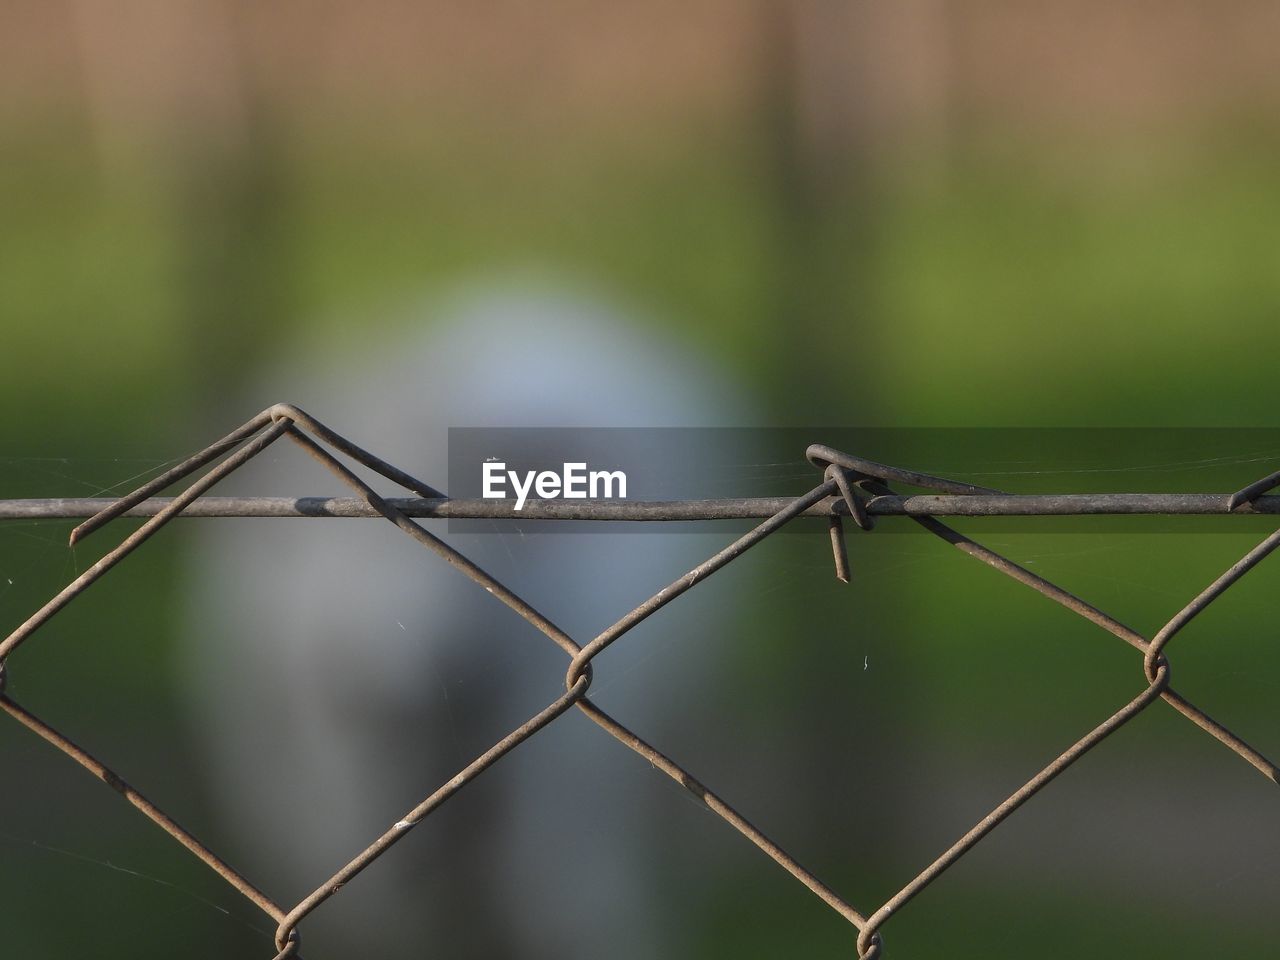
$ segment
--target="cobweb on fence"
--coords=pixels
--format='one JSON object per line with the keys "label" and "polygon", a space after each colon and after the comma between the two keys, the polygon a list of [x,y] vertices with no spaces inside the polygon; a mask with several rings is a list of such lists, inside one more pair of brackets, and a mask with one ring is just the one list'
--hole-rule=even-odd
{"label": "cobweb on fence", "polygon": [[[1019,515],[1001,491],[880,464],[822,445],[810,446],[806,458],[822,479],[809,490],[774,506],[761,522],[584,643],[570,636],[537,608],[420,525],[414,518],[450,506],[444,493],[373,455],[292,405],[276,405],[192,457],[169,466],[140,487],[95,513],[71,532],[73,545],[114,519],[143,509],[150,519],[90,565],[0,643],[0,710],[100,779],[220,877],[273,923],[276,960],[299,955],[303,921],[483,772],[571,710],[579,711],[617,742],[645,758],[779,866],[854,928],[859,960],[871,960],[886,953],[881,928],[1034,795],[1082,757],[1160,700],[1275,783],[1280,783],[1280,771],[1263,754],[1172,688],[1169,644],[1182,629],[1280,545],[1280,530],[1265,537],[1149,638],[1031,570],[1035,556],[1020,565],[936,519],[955,497]],[[295,903],[281,903],[233,867],[107,765],[18,702],[6,690],[15,651],[114,566],[143,545],[169,521],[183,514],[217,483],[283,438],[293,441],[351,489],[362,504],[510,608],[560,649],[568,660],[563,691],[376,836],[344,866]],[[1135,650],[1142,676],[1132,695],[1005,799],[898,890],[878,904],[857,906],[807,868],[681,765],[600,708],[588,692],[601,687],[592,668],[597,657],[643,621],[799,517],[825,517],[837,578],[847,581],[852,575],[844,535],[848,524],[870,531],[885,513],[905,515],[936,538],[1049,599]],[[1263,497],[1280,479],[1275,473],[1223,500],[1221,513],[1276,512],[1275,497]],[[353,472],[351,461],[401,486],[415,497],[395,500],[381,496]],[[198,477],[170,501],[152,501],[157,493],[198,473]],[[111,863],[90,861],[166,887],[173,884]],[[1271,462],[1273,451],[1248,451],[1237,463]],[[920,499],[903,497],[890,483],[933,491]],[[1020,475],[1020,464],[1009,462],[984,474]],[[775,477],[791,465],[760,462],[755,466]],[[1212,461],[1206,459],[1165,465],[1189,471]],[[35,843],[2,833],[6,843]],[[74,852],[48,846],[50,852],[76,858]],[[223,913],[224,909],[191,892],[192,897]],[[153,462],[130,480],[156,471]]]}

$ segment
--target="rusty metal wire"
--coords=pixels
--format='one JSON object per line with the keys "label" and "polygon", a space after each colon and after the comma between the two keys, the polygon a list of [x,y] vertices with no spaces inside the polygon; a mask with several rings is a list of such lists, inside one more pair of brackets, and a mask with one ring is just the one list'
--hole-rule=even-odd
{"label": "rusty metal wire", "polygon": [[[937,494],[872,496],[864,502],[868,516],[1042,517],[1053,516],[1201,516],[1280,514],[1280,496],[1261,496],[1229,509],[1227,505],[1233,495],[1200,493],[1131,493],[1020,495],[996,494],[963,495]],[[386,498],[386,503],[412,519],[558,520],[632,522],[767,519],[792,502],[788,497],[754,497],[672,501],[600,500],[527,500],[519,513],[509,499],[419,498]],[[382,516],[361,497],[207,497],[201,497],[182,511],[184,517],[221,518],[372,518]],[[0,499],[0,520],[80,519],[94,517],[118,502],[110,498]],[[172,503],[172,498],[150,497],[119,514],[131,518],[153,517]],[[827,517],[848,511],[841,499],[828,499],[807,508],[802,515]]]}
{"label": "rusty metal wire", "polygon": [[[502,583],[415,522],[414,517],[503,517],[511,507],[489,501],[459,502],[355,445],[291,404],[269,408],[223,438],[121,499],[9,501],[0,505],[0,518],[87,517],[70,535],[73,544],[118,516],[148,516],[141,526],[59,592],[0,643],[0,709],[106,783],[276,922],[275,960],[300,956],[300,925],[306,917],[490,766],[574,707],[584,713],[605,732],[667,774],[855,927],[859,960],[882,956],[884,924],[1036,793],[1157,700],[1165,702],[1279,785],[1280,769],[1250,745],[1173,690],[1167,649],[1175,634],[1280,545],[1280,531],[1272,533],[1148,638],[1084,601],[935,519],[939,515],[980,516],[1109,513],[1280,513],[1280,497],[1262,495],[1280,483],[1280,473],[1266,477],[1233,494],[1171,495],[1017,496],[869,461],[819,444],[808,447],[807,458],[821,473],[821,482],[795,499],[750,499],[672,503],[530,503],[520,515],[527,519],[666,520],[756,518],[763,521],[582,645]],[[180,516],[382,517],[476,583],[547,636],[569,657],[563,692],[399,819],[353,859],[293,906],[278,904],[101,761],[15,701],[5,690],[9,656],[69,603],[173,519]],[[593,659],[632,628],[797,517],[827,516],[837,578],[850,579],[843,518],[847,516],[862,530],[872,530],[877,516],[906,515],[938,538],[1097,625],[1142,653],[1142,684],[1135,696],[1051,761],[881,905],[866,913],[856,909],[684,768],[599,708],[589,697]],[[354,498],[206,498],[203,494],[283,436],[296,443],[356,493]],[[336,452],[418,495],[416,499],[381,497],[336,456]],[[224,457],[173,499],[152,496]],[[888,485],[892,481],[933,492],[902,497]]]}

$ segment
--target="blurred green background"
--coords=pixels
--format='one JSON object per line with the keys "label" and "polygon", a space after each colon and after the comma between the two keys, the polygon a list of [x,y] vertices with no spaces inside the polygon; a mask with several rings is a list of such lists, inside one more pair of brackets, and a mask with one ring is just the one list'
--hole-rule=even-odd
{"label": "blurred green background", "polygon": [[[233,400],[292,349],[343,351],[403,332],[408,305],[487,275],[570,276],[640,309],[672,344],[714,355],[752,392],[769,423],[895,426],[1273,426],[1280,278],[1280,7],[1270,3],[806,2],[367,4],[9,0],[0,16],[0,497],[107,495],[252,414]],[[784,538],[744,563],[743,578],[776,576],[738,618],[742,653],[722,708],[741,736],[767,738],[773,716],[813,715],[813,739],[794,748],[789,802],[719,763],[712,745],[671,750],[860,907],[882,901],[1043,763],[1135,693],[1143,681],[1132,651],[929,538],[857,538],[855,584],[836,592],[823,550],[806,537]],[[1159,704],[1018,814],[884,929],[892,957],[1273,956],[1280,842],[1275,787]],[[269,956],[268,923],[125,805],[15,724],[0,724],[0,941],[13,957]],[[196,828],[220,831],[190,754],[170,669],[180,568],[177,536],[161,537],[15,659],[15,692]],[[1254,543],[1252,534],[1016,534],[990,543],[1145,632],[1154,629]],[[689,957],[854,956],[851,929],[721,825],[723,881],[669,905]],[[1277,753],[1276,567],[1263,565],[1182,637],[1172,655],[1179,688],[1272,755]],[[66,523],[0,524],[0,627],[12,629],[102,548],[65,548]],[[1202,474],[1180,469],[1117,476],[1114,489],[1202,489]],[[794,656],[796,623],[856,622],[848,644],[803,632],[808,657]],[[1280,451],[1239,451],[1238,486],[1274,468]],[[655,855],[654,884],[681,871],[677,853]],[[674,800],[672,817],[701,815]]]}

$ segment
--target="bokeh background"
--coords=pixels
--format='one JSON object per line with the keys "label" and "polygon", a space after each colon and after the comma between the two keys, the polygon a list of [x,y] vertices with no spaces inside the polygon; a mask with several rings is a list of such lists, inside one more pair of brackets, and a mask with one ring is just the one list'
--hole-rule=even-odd
{"label": "bokeh background", "polygon": [[[272,399],[273,371],[432,335],[436,304],[474,288],[570,286],[609,302],[674,357],[692,354],[743,393],[760,425],[1273,427],[1280,274],[1280,8],[1268,2],[754,2],[482,4],[6,1],[0,21],[0,496],[109,495],[218,435]],[[1143,681],[1130,650],[930,539],[907,536],[856,540],[857,582],[837,591],[823,545],[789,536],[742,566],[730,618],[737,647],[709,698],[723,724],[664,745],[860,907],[880,902],[1059,750],[1132,695]],[[1158,704],[1030,804],[885,927],[892,957],[1267,956],[1277,951],[1280,833],[1275,786]],[[270,956],[266,925],[232,892],[107,791],[14,724],[0,725],[0,943],[14,957]],[[170,530],[14,660],[14,695],[108,759],[198,834],[238,843],[207,779],[175,663],[190,553],[185,532]],[[665,905],[658,915],[618,913],[615,936],[665,924],[678,957],[853,956],[851,929],[766,860],[624,753],[617,769],[715,847],[654,852],[637,870]],[[1019,533],[1011,526],[991,543],[1142,630],[1154,629],[1257,540],[1251,533]],[[1173,655],[1178,687],[1272,755],[1277,754],[1276,567],[1262,566],[1185,633]],[[1021,473],[1050,488],[1205,490],[1204,456],[1222,491],[1275,469],[1280,449],[1189,450],[1173,463],[1134,450],[1122,467],[1024,448],[985,468],[993,484],[1017,490]],[[68,524],[0,524],[0,625],[10,630],[103,548],[64,546]],[[403,951],[482,955],[425,931]],[[984,474],[955,449],[917,468]],[[610,942],[567,946],[569,956],[610,956]],[[491,341],[495,365],[529,345]]]}

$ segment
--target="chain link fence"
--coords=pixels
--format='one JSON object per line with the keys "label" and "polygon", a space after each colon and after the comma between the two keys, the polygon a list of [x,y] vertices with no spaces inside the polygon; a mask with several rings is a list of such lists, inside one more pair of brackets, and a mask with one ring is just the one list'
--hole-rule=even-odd
{"label": "chain link fence", "polygon": [[[296,407],[282,404],[264,411],[238,429],[124,497],[113,501],[14,501],[0,505],[0,517],[89,516],[70,535],[73,544],[116,517],[148,516],[141,526],[82,573],[0,643],[0,709],[107,784],[276,922],[275,960],[300,956],[300,923],[485,770],[571,709],[580,710],[606,733],[668,775],[854,927],[859,960],[885,956],[882,926],[1023,804],[1083,756],[1157,701],[1163,701],[1279,785],[1280,768],[1171,687],[1170,642],[1187,624],[1280,545],[1280,531],[1270,534],[1148,638],[1083,600],[937,520],[940,515],[1026,516],[1097,513],[1280,513],[1280,497],[1264,495],[1280,483],[1277,472],[1231,495],[1108,494],[1024,497],[873,462],[821,445],[810,446],[806,455],[822,480],[791,501],[768,498],[670,503],[530,503],[525,518],[623,520],[760,518],[759,524],[629,612],[587,643],[579,643],[524,599],[416,522],[415,517],[495,517],[510,509],[492,501],[457,501],[357,446]],[[279,904],[104,763],[10,697],[5,688],[11,654],[80,594],[174,518],[182,514],[208,516],[377,516],[385,519],[513,610],[564,652],[568,660],[564,691],[401,817],[354,858],[294,905]],[[844,541],[847,521],[868,532],[882,515],[906,515],[935,537],[1058,603],[1141,653],[1141,685],[1134,697],[1057,756],[887,900],[869,911],[852,905],[679,764],[598,707],[589,696],[595,657],[641,622],[800,516],[826,516],[836,576],[844,582],[852,577]],[[352,499],[206,498],[205,492],[284,436],[299,445],[354,492]],[[417,494],[415,498],[385,499],[351,470],[338,454]],[[171,500],[153,496],[208,466],[208,470]],[[934,492],[904,497],[889,484],[902,484]]]}

